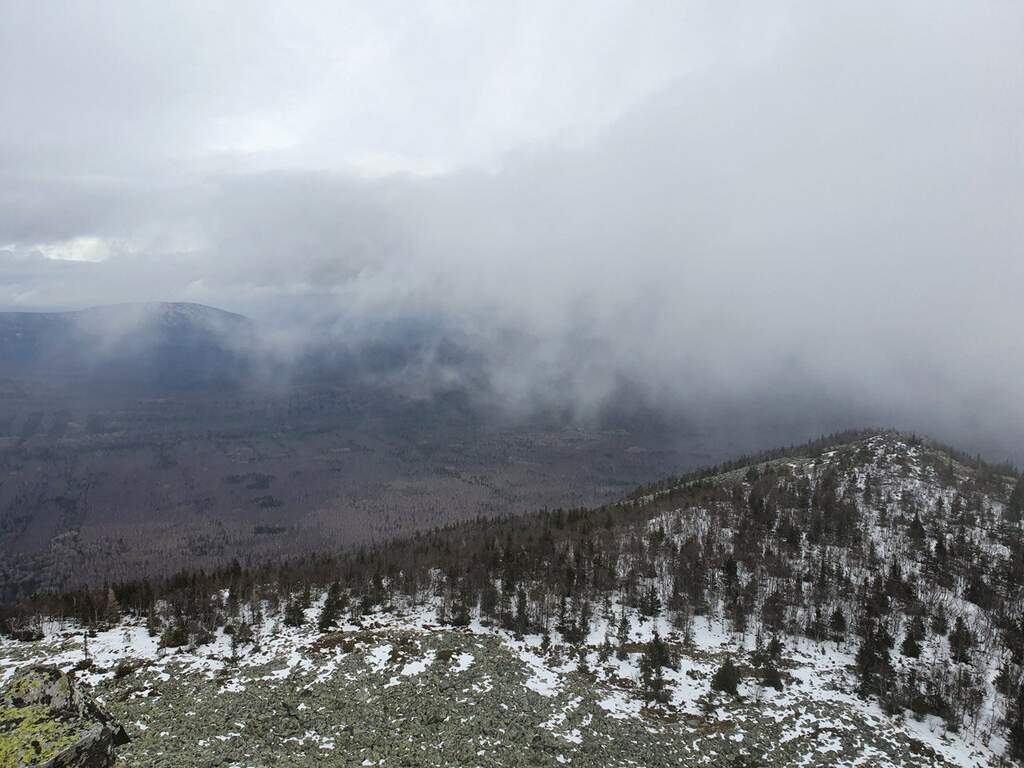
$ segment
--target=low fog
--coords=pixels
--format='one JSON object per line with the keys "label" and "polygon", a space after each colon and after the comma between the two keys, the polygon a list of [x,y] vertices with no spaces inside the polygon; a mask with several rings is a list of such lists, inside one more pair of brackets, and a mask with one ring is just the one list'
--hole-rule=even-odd
{"label": "low fog", "polygon": [[[119,302],[192,301],[246,314],[260,325],[264,345],[284,364],[321,345],[349,347],[394,328],[429,327],[479,359],[495,396],[509,412],[566,407],[583,418],[621,397],[713,427],[787,419],[824,431],[868,423],[926,431],[951,442],[1022,460],[1024,355],[1024,7],[1017,3],[905,3],[655,4],[595,3],[462,9],[431,3],[374,10],[328,5],[299,19],[270,4],[209,11],[203,3],[160,9],[129,3],[74,4],[60,15],[22,3],[1,1],[0,90],[0,307],[9,310],[71,309]],[[432,386],[452,384],[430,349],[415,372]]]}

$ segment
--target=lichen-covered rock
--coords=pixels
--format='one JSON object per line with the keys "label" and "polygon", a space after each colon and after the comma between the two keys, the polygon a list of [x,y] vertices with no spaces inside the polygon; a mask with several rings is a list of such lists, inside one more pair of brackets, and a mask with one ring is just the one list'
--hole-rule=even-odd
{"label": "lichen-covered rock", "polygon": [[77,688],[72,677],[51,666],[29,666],[18,671],[0,694],[0,768],[107,768],[113,765],[113,748],[128,741],[125,730]]}

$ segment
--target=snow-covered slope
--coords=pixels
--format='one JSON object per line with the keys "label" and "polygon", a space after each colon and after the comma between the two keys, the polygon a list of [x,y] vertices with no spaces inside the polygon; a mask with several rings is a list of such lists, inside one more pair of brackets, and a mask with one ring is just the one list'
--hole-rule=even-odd
{"label": "snow-covered slope", "polygon": [[674,630],[665,616],[652,621],[633,614],[630,642],[637,647],[622,659],[600,653],[610,622],[599,615],[593,623],[583,661],[554,634],[552,648],[545,653],[539,636],[516,639],[512,633],[475,622],[459,632],[437,626],[435,606],[428,603],[370,616],[326,634],[316,631],[317,607],[308,610],[306,626],[292,629],[274,620],[259,628],[255,642],[232,650],[231,638],[219,631],[211,644],[178,651],[160,648],[143,626],[129,622],[89,637],[71,625],[48,624],[45,641],[0,644],[0,664],[6,677],[22,664],[43,660],[73,671],[124,724],[134,741],[120,753],[123,765],[159,765],[160,756],[172,756],[174,766],[367,765],[934,765],[997,765],[997,755],[969,734],[953,734],[936,718],[893,720],[874,703],[856,696],[852,679],[853,647],[836,643],[824,648],[807,639],[793,639],[784,651],[787,686],[780,692],[748,682],[741,685],[739,698],[711,691],[711,676],[724,656],[744,658],[753,648],[753,638],[739,639],[722,619],[702,618],[694,622],[694,644],[665,676],[672,693],[667,706],[650,707],[641,694],[640,646],[656,632],[673,639]]}
{"label": "snow-covered slope", "polygon": [[[1010,502],[1015,475],[910,437],[887,433],[783,454],[670,482],[615,507],[464,526],[336,561],[309,561],[257,572],[240,569],[148,587],[150,634],[128,605],[139,600],[135,587],[90,597],[94,617],[108,615],[111,627],[48,619],[38,640],[0,640],[0,668],[5,679],[21,664],[44,660],[74,669],[128,728],[134,740],[119,759],[123,765],[721,765],[996,766],[1012,748],[1020,688],[1021,522]],[[324,572],[339,580],[336,623],[331,621]],[[181,629],[187,645],[162,649],[157,635]],[[727,666],[741,677],[734,695],[720,680]],[[220,585],[197,605],[197,590],[205,583]]]}

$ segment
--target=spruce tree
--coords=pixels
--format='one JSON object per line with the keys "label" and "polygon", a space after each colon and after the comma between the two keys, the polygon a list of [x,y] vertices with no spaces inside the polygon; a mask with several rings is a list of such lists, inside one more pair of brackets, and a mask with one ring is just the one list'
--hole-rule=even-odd
{"label": "spruce tree", "polygon": [[286,608],[283,621],[286,626],[295,627],[301,627],[305,622],[305,614],[300,600],[291,599]]}
{"label": "spruce tree", "polygon": [[158,637],[160,630],[160,620],[154,608],[150,607],[147,613],[146,624],[147,633],[151,637]]}
{"label": "spruce tree", "polygon": [[837,641],[841,640],[845,637],[847,630],[847,622],[844,614],[841,608],[837,606],[832,613],[830,621],[830,628],[833,639]]}
{"label": "spruce tree", "polygon": [[974,642],[973,636],[965,624],[961,616],[957,616],[954,628],[949,635],[949,644],[951,657],[955,663],[961,663],[969,661],[969,655]]}
{"label": "spruce tree", "polygon": [[630,623],[625,608],[623,607],[617,634],[617,644],[616,655],[619,660],[625,660],[627,657],[627,645],[629,641],[629,637]]}
{"label": "spruce tree", "polygon": [[253,631],[250,625],[243,621],[237,625],[231,639],[241,645],[252,643],[254,639]]}
{"label": "spruce tree", "polygon": [[672,667],[670,651],[666,643],[661,639],[659,634],[655,630],[652,640],[647,643],[644,650],[644,656],[650,663],[660,667]]}
{"label": "spruce tree", "polygon": [[335,582],[329,589],[320,613],[318,620],[318,628],[320,632],[325,632],[337,625],[337,619],[340,608],[340,586]]}
{"label": "spruce tree", "polygon": [[917,642],[920,643],[924,641],[927,635],[927,628],[923,616],[918,613],[911,621],[909,631]]}
{"label": "spruce tree", "polygon": [[892,674],[892,669],[888,649],[879,636],[879,628],[872,622],[867,625],[863,639],[856,655],[856,667],[859,679],[859,689],[863,696],[870,693],[881,694],[888,689]]}
{"label": "spruce tree", "polygon": [[663,704],[668,702],[670,697],[668,688],[662,672],[662,665],[648,652],[644,652],[640,663],[642,692],[645,700],[657,704]]}
{"label": "spruce tree", "polygon": [[466,583],[463,580],[454,591],[451,604],[447,616],[447,623],[451,625],[460,627],[469,626],[471,619],[471,611],[470,604],[471,600]]}
{"label": "spruce tree", "polygon": [[1010,514],[1012,520],[1019,522],[1024,516],[1024,474],[1022,474],[1015,486],[1011,494],[1007,508]]}
{"label": "spruce tree", "polygon": [[590,633],[590,626],[592,618],[592,609],[589,600],[585,600],[582,605],[580,612],[577,632],[579,637],[579,642],[586,644]]}
{"label": "spruce tree", "polygon": [[482,617],[495,618],[499,598],[497,589],[492,580],[488,577],[481,591],[480,612]]}
{"label": "spruce tree", "polygon": [[514,624],[514,631],[517,638],[522,638],[529,628],[529,618],[527,596],[525,590],[521,588],[517,591],[516,606],[516,610]]}
{"label": "spruce tree", "polygon": [[640,603],[640,613],[646,617],[655,618],[660,614],[661,606],[661,600],[653,584],[645,592],[641,598]]}
{"label": "spruce tree", "polygon": [[782,691],[784,686],[781,674],[776,664],[770,659],[760,668],[759,679],[760,684],[764,687],[770,687],[778,691]]}
{"label": "spruce tree", "polygon": [[1016,696],[1008,708],[1006,717],[1007,735],[1007,753],[1010,758],[1019,762],[1024,761],[1024,685],[1018,684]]}
{"label": "spruce tree", "polygon": [[920,645],[912,628],[908,628],[901,646],[900,651],[901,655],[910,658],[918,658],[920,654]]}
{"label": "spruce tree", "polygon": [[825,635],[825,625],[820,606],[815,606],[814,614],[812,619],[808,621],[806,628],[806,635],[819,642]]}
{"label": "spruce tree", "polygon": [[919,546],[924,543],[926,532],[918,514],[915,512],[914,517],[910,525],[909,532],[911,540],[915,545]]}
{"label": "spruce tree", "polygon": [[731,657],[727,657],[723,663],[715,673],[712,679],[711,684],[712,689],[718,691],[725,692],[735,696],[738,692],[738,685],[742,679],[741,673],[732,661]]}
{"label": "spruce tree", "polygon": [[936,634],[945,635],[948,631],[948,620],[944,606],[940,603],[937,608],[935,613],[932,618],[931,623],[931,631]]}

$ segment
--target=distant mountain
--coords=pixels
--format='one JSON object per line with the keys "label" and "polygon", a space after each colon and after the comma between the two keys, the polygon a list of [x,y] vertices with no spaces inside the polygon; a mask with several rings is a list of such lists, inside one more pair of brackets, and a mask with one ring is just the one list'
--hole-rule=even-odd
{"label": "distant mountain", "polygon": [[0,312],[0,377],[40,379],[52,384],[97,384],[118,389],[137,387],[177,390],[237,382],[246,371],[255,336],[252,322],[243,316],[194,303],[143,303],[105,306],[70,312]]}

